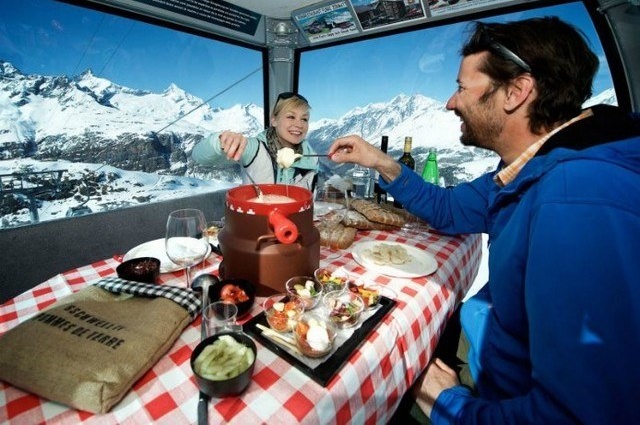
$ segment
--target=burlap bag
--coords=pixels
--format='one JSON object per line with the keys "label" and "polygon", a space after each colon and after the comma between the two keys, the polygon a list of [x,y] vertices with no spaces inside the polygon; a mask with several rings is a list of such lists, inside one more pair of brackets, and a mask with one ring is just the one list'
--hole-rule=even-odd
{"label": "burlap bag", "polygon": [[185,327],[197,313],[199,300],[189,290],[135,283],[114,278],[101,280],[98,284],[112,291],[122,291],[130,294],[117,294],[95,286],[90,286],[65,298],[4,334],[0,339],[0,379],[20,388],[51,400],[82,410],[98,413],[105,413],[124,397],[134,383],[168,351]]}

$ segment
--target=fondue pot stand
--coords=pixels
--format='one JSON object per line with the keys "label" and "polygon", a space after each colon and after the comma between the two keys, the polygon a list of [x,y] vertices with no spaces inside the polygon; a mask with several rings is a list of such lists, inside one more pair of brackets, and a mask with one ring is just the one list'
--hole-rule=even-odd
{"label": "fondue pot stand", "polygon": [[[273,184],[259,184],[267,202],[252,201],[256,198],[255,188],[250,185],[244,185],[228,190],[226,197],[225,224],[218,236],[219,243],[223,258],[218,272],[223,279],[247,279],[256,286],[258,297],[285,292],[285,282],[293,276],[310,275],[319,267],[320,247],[320,235],[313,223],[313,195],[309,190],[296,186]],[[293,201],[282,203],[268,202],[269,194],[289,197]]]}

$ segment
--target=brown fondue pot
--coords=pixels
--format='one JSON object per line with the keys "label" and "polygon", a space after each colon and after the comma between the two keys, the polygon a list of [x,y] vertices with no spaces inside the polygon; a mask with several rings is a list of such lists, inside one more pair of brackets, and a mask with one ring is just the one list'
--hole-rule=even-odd
{"label": "brown fondue pot", "polygon": [[[224,279],[247,279],[257,287],[257,296],[263,296],[285,291],[285,283],[290,277],[302,275],[312,275],[319,265],[320,249],[320,235],[313,223],[313,195],[309,190],[296,186],[273,184],[259,184],[267,202],[255,202],[256,194],[254,187],[250,185],[244,185],[228,190],[226,197],[225,224],[218,236],[219,243],[223,258],[220,268],[220,276]],[[268,203],[269,194],[289,197],[293,201],[282,203]]]}

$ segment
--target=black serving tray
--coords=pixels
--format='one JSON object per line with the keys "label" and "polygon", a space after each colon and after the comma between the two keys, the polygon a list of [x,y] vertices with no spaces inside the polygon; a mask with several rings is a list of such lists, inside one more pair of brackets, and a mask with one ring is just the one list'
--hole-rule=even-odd
{"label": "black serving tray", "polygon": [[378,307],[373,315],[367,318],[340,347],[330,355],[321,363],[314,367],[309,366],[276,343],[262,335],[262,331],[255,326],[259,324],[269,327],[264,312],[262,312],[248,321],[243,325],[244,332],[250,334],[262,344],[300,370],[319,384],[326,387],[335,374],[339,371],[344,364],[355,351],[362,344],[369,334],[395,305],[397,302],[381,295]]}

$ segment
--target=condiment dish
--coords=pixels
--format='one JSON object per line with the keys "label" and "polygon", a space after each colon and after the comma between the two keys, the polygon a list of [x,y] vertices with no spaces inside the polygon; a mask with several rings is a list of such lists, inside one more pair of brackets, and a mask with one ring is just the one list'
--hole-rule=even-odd
{"label": "condiment dish", "polygon": [[212,285],[209,290],[209,298],[210,302],[221,301],[230,302],[236,305],[238,310],[237,318],[242,317],[250,311],[254,303],[256,294],[256,288],[250,281],[243,279],[225,279]]}
{"label": "condiment dish", "polygon": [[144,283],[156,283],[160,273],[160,260],[153,257],[140,257],[132,259],[126,261],[117,266],[116,270],[118,277],[122,279]]}

